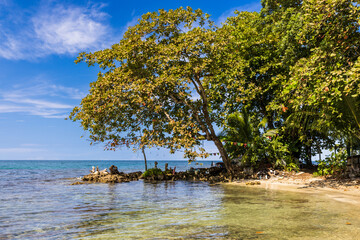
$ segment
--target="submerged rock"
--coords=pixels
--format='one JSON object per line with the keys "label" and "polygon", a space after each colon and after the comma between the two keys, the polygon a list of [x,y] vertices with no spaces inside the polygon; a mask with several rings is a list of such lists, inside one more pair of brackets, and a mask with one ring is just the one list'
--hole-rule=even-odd
{"label": "submerged rock", "polygon": [[85,182],[81,182],[77,181],[79,182],[75,182],[69,185],[78,185],[85,184]]}

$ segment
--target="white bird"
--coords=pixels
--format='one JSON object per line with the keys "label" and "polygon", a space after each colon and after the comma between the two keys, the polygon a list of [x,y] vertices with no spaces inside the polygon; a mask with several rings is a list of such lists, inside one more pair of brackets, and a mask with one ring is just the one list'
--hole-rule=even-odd
{"label": "white bird", "polygon": [[96,167],[92,166],[92,170],[90,170],[90,173],[93,173],[91,174],[95,173],[95,168]]}

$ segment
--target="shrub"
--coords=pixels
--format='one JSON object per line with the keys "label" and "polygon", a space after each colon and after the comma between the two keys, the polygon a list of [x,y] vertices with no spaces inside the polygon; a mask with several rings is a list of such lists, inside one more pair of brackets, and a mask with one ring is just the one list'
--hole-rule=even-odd
{"label": "shrub", "polygon": [[330,157],[325,158],[325,160],[319,160],[318,162],[318,166],[317,171],[313,174],[316,176],[338,175],[340,175],[345,171],[346,165],[347,154],[346,153],[346,149],[342,148],[339,152],[335,153],[333,152]]}
{"label": "shrub", "polygon": [[145,177],[157,176],[163,174],[162,170],[158,168],[152,168],[150,169],[149,169],[143,173],[143,177],[147,178]]}

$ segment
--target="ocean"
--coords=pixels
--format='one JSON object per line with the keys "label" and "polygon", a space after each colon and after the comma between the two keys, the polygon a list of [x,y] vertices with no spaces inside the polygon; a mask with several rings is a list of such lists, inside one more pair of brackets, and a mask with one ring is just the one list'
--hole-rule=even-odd
{"label": "ocean", "polygon": [[[177,181],[173,182],[147,183],[142,181],[114,184],[94,184],[70,185],[88,173],[92,166],[99,166],[100,170],[115,164],[123,172],[144,170],[144,161],[0,161],[0,239],[357,239],[360,234],[360,207],[343,201],[336,201],[325,194],[307,194],[295,192],[277,191],[269,189],[253,188],[222,184],[214,185],[203,182]],[[203,165],[189,164],[185,161],[158,161],[161,168],[167,163],[178,170],[185,170],[191,167],[209,167],[211,162],[199,162]],[[149,161],[147,166],[154,167],[154,161]]]}

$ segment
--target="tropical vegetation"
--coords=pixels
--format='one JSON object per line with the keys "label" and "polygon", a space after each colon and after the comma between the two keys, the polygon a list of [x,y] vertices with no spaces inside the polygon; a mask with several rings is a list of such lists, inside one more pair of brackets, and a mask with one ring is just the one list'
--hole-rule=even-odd
{"label": "tropical vegetation", "polygon": [[[232,160],[237,159],[250,166],[268,165],[289,170],[298,168],[300,164],[312,165],[312,156],[341,143],[350,155],[355,153],[360,139],[359,87],[360,67],[360,7],[358,1],[344,0],[262,0],[261,12],[236,12],[236,16],[228,18],[221,26],[216,26],[210,19],[209,15],[189,7],[172,10],[161,10],[143,15],[136,25],[128,29],[121,40],[110,48],[99,51],[80,54],[76,62],[85,62],[90,66],[99,65],[101,69],[97,81],[91,83],[90,92],[72,112],[70,118],[81,123],[82,127],[88,131],[91,142],[104,142],[110,151],[127,144],[143,150],[144,146],[168,148],[172,153],[181,149],[189,160],[208,157],[209,153],[201,145],[203,141],[211,141],[215,144],[228,171],[233,172]],[[347,154],[338,154],[328,158],[332,166],[342,166]],[[223,131],[218,135],[218,128]]]}

